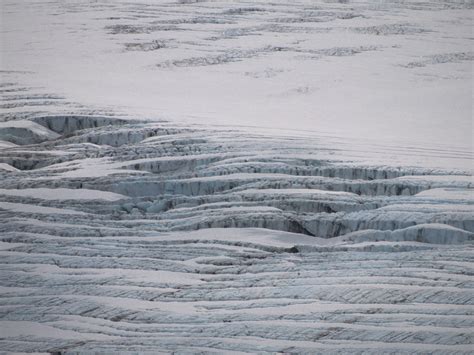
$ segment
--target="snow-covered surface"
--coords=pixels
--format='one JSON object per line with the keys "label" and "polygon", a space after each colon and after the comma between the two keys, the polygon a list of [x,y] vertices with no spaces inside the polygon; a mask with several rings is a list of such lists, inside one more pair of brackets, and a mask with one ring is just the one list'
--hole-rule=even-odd
{"label": "snow-covered surface", "polygon": [[[16,143],[22,144],[37,143],[48,140],[58,139],[59,135],[36,123],[28,120],[12,120],[5,122],[0,122],[0,138],[3,140],[13,140],[11,147]],[[5,144],[2,145],[5,147]]]}
{"label": "snow-covered surface", "polygon": [[71,189],[59,188],[55,189],[45,188],[34,188],[30,189],[0,189],[0,195],[24,197],[30,197],[39,199],[52,200],[100,200],[115,201],[128,198],[126,196],[109,192],[103,191],[83,189]]}
{"label": "snow-covered surface", "polygon": [[435,189],[426,190],[419,193],[415,196],[426,198],[438,199],[447,200],[465,200],[468,202],[474,203],[474,190],[468,191],[468,194],[464,189],[444,188],[433,188]]}
{"label": "snow-covered surface", "polygon": [[80,215],[84,215],[85,213],[80,211],[76,211],[68,209],[62,208],[56,208],[39,206],[20,203],[15,203],[5,202],[1,201],[0,204],[0,210],[5,210],[13,212],[17,214],[45,214],[49,215],[58,214],[73,215],[75,214]]}
{"label": "snow-covered surface", "polygon": [[8,164],[4,163],[0,163],[0,169],[6,171],[19,171],[19,170],[15,168]]}
{"label": "snow-covered surface", "polygon": [[[47,87],[49,94],[38,92],[29,103],[21,95],[3,105],[14,110],[24,106],[52,110],[62,98],[93,108],[106,108],[135,117],[149,117],[201,124],[255,126],[280,130],[283,134],[320,135],[331,137],[357,138],[384,148],[406,147],[404,154],[417,151],[419,162],[424,162],[423,157],[435,148],[441,157],[454,161],[472,153],[472,50],[471,37],[472,17],[469,1],[383,1],[262,1],[243,2],[210,1],[163,1],[115,2],[11,1],[2,1],[2,65],[9,82],[25,82],[34,88]],[[351,147],[356,151],[361,144]]]}
{"label": "snow-covered surface", "polygon": [[472,3],[460,1],[280,1],[230,2],[193,0],[122,2],[5,1],[1,1],[0,208],[0,351],[23,353],[374,353],[472,353],[473,338],[474,189],[472,155]]}

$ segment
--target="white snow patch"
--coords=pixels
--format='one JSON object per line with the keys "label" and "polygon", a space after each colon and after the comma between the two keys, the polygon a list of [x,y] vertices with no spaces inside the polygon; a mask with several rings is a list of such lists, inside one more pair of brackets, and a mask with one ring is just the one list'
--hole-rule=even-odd
{"label": "white snow patch", "polygon": [[39,206],[27,204],[18,203],[0,202],[0,209],[8,210],[9,211],[21,213],[42,214],[52,214],[75,215],[87,215],[87,213],[79,211],[68,209],[49,207]]}
{"label": "white snow patch", "polygon": [[35,322],[23,321],[2,321],[0,323],[0,328],[2,331],[2,337],[23,337],[27,336],[40,338],[55,339],[60,339],[101,340],[116,338],[108,335],[90,333],[84,334],[80,332],[59,329],[48,325]]}
{"label": "white snow patch", "polygon": [[28,197],[36,198],[46,200],[98,200],[115,201],[128,198],[127,196],[105,191],[85,189],[51,188],[28,188],[26,189],[0,189],[0,195]]}
{"label": "white snow patch", "polygon": [[8,171],[12,172],[16,172],[20,171],[20,170],[6,163],[0,163],[0,170]]}
{"label": "white snow patch", "polygon": [[474,189],[468,189],[446,188],[436,188],[432,189],[426,190],[414,195],[417,197],[429,198],[429,199],[449,201],[463,201],[474,202]]}

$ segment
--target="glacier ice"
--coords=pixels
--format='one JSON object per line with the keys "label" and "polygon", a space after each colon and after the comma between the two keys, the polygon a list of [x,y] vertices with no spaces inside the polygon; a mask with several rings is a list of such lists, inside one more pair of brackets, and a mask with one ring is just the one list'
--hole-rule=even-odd
{"label": "glacier ice", "polygon": [[211,2],[196,0],[129,2],[18,2],[6,0],[0,6],[5,11],[0,113],[0,350],[6,353],[281,353],[464,354],[472,353],[474,200],[471,127],[472,54],[466,50],[472,25],[465,13],[472,5],[461,1],[348,2],[344,1]]}
{"label": "glacier ice", "polygon": [[[291,348],[296,352],[353,352],[355,345],[362,352],[449,352],[468,353],[473,340],[468,330],[472,325],[472,243],[474,236],[474,201],[471,172],[452,169],[373,165],[317,157],[318,146],[301,139],[289,141],[256,134],[246,139],[236,130],[193,129],[165,122],[135,121],[92,116],[44,116],[31,122],[55,133],[39,143],[4,147],[0,152],[4,167],[0,172],[0,237],[2,310],[0,320],[2,348],[8,351],[44,351],[55,352],[189,350],[275,352]],[[255,336],[266,340],[254,343]]]}

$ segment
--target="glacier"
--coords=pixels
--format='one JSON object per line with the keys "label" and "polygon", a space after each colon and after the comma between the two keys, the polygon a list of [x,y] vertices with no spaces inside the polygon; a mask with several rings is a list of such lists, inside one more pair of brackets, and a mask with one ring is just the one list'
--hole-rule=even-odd
{"label": "glacier", "polygon": [[472,158],[472,53],[468,52],[473,5],[466,1],[253,1],[203,1],[199,0],[120,2],[6,1],[2,3],[2,52],[0,126],[0,353],[136,353],[219,354],[224,353],[341,354],[471,354],[474,322],[474,186]]}

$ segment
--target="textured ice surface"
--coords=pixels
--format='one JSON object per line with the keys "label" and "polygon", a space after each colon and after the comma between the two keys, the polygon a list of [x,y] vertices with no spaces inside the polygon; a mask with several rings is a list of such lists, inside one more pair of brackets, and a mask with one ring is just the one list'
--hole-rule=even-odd
{"label": "textured ice surface", "polygon": [[86,352],[90,351],[187,352],[276,352],[469,353],[473,341],[472,242],[474,234],[473,182],[469,170],[366,164],[364,159],[329,159],[340,155],[315,140],[208,127],[190,127],[169,122],[106,121],[98,117],[45,116],[37,121],[58,133],[44,142],[2,148],[0,158],[11,168],[0,171],[0,224],[2,349],[7,351]]}
{"label": "textured ice surface", "polygon": [[467,2],[380,2],[324,1],[225,2],[184,0],[175,2],[2,2],[2,66],[0,136],[0,350],[5,352],[264,353],[471,353],[473,344],[473,284],[474,188],[471,144],[471,4]]}

